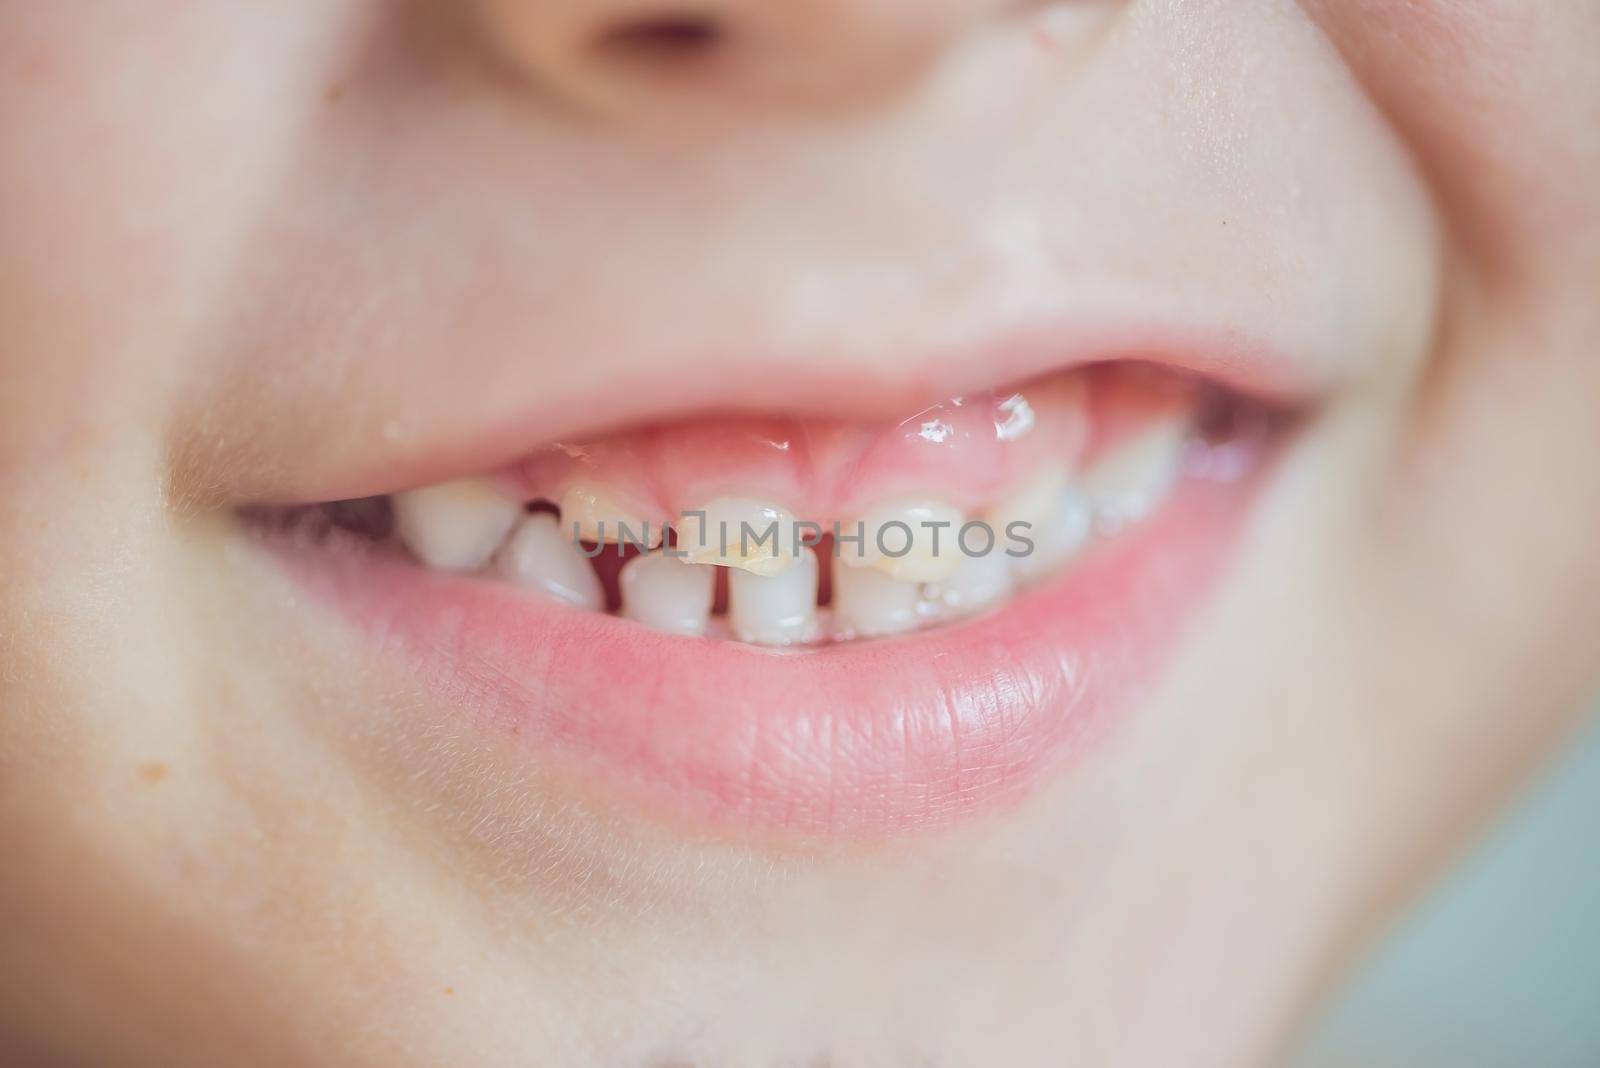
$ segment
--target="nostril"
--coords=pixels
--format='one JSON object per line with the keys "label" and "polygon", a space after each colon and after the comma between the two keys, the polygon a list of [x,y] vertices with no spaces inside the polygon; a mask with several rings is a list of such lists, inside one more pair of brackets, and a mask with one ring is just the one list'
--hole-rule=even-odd
{"label": "nostril", "polygon": [[631,18],[604,31],[596,41],[596,50],[618,59],[655,62],[679,62],[700,58],[712,52],[725,38],[725,28],[712,16],[689,12],[681,12]]}

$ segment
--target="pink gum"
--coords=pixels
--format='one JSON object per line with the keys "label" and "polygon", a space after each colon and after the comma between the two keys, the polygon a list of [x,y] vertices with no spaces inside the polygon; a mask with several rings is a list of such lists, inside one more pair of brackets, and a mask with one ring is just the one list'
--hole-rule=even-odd
{"label": "pink gum", "polygon": [[1075,470],[1114,426],[1117,435],[1180,404],[1193,410],[1193,385],[1125,383],[1122,374],[1091,370],[1046,379],[1017,391],[959,398],[933,405],[900,421],[878,424],[778,417],[710,417],[587,441],[554,443],[505,474],[524,499],[557,499],[571,485],[599,486],[652,522],[671,520],[718,497],[746,496],[786,508],[799,519],[822,523],[847,522],[875,504],[898,497],[940,501],[971,514],[1002,498],[1049,464]]}

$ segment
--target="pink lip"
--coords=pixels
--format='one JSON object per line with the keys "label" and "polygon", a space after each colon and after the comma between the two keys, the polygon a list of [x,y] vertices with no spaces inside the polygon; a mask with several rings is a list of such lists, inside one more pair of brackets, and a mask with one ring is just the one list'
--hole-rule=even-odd
{"label": "pink lip", "polygon": [[792,359],[744,351],[707,360],[690,376],[669,360],[580,387],[510,388],[475,405],[446,405],[450,413],[392,439],[387,430],[373,427],[351,437],[362,445],[348,452],[323,452],[288,475],[268,465],[241,477],[267,480],[241,489],[243,498],[286,504],[376,496],[516,465],[552,441],[601,435],[638,426],[723,413],[773,413],[795,418],[822,417],[870,422],[918,411],[934,400],[987,393],[998,384],[1017,384],[1099,363],[1135,361],[1193,374],[1234,391],[1286,409],[1310,405],[1329,390],[1334,380],[1317,360],[1293,355],[1318,348],[1297,338],[1257,337],[1237,327],[1172,319],[1141,305],[1138,316],[1111,312],[1063,316],[1061,320],[1014,327],[971,345],[930,348],[899,369],[874,371],[867,363],[836,360],[821,366],[815,353]]}
{"label": "pink lip", "polygon": [[433,573],[387,553],[336,554],[285,539],[274,541],[296,577],[333,602],[378,644],[398,649],[428,687],[487,731],[530,747],[536,759],[662,813],[721,828],[809,835],[881,835],[937,826],[1015,801],[1044,775],[1083,752],[1137,704],[1137,693],[1156,682],[1168,655],[1221,573],[1239,534],[1261,471],[1233,483],[1187,479],[1157,516],[1093,549],[1059,579],[976,620],[907,637],[790,653],[655,633],[625,620],[564,608],[487,581]]}

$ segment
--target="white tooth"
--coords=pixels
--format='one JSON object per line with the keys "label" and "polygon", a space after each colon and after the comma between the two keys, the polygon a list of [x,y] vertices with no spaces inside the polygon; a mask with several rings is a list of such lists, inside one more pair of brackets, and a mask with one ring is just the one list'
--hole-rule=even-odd
{"label": "white tooth", "polygon": [[1028,537],[1032,543],[1031,551],[1023,552],[1025,545],[1011,545],[1012,550],[1023,554],[1011,558],[1017,578],[1026,584],[1057,571],[1086,545],[1093,533],[1095,513],[1079,489],[1069,484],[1058,494],[1055,512],[1044,522],[1034,527]]}
{"label": "white tooth", "polygon": [[563,527],[569,534],[575,532],[580,540],[596,543],[626,543],[654,549],[661,544],[665,533],[664,523],[647,519],[639,510],[626,504],[617,493],[604,487],[585,483],[574,483],[565,489],[558,503]]}
{"label": "white tooth", "polygon": [[724,566],[763,576],[778,576],[794,567],[800,557],[799,530],[794,516],[783,508],[747,498],[724,497],[713,500],[700,508],[685,511],[676,527],[677,534],[676,549],[692,562]]}
{"label": "white tooth", "polygon": [[891,578],[906,582],[938,582],[948,577],[959,566],[962,554],[955,541],[965,519],[959,510],[936,501],[904,499],[886,503],[870,510],[855,522],[840,525],[844,539],[853,539],[858,532],[863,536],[860,544],[850,540],[840,540],[840,559],[850,568],[875,568]]}
{"label": "white tooth", "polygon": [[[1057,570],[1085,544],[1092,531],[1093,514],[1080,491],[1070,483],[1064,470],[1052,468],[1041,472],[1012,495],[987,513],[987,519],[996,536],[995,553],[1009,562],[1018,580],[1026,584]],[[978,548],[969,539],[969,548]],[[1028,524],[1024,529],[1012,524]]]}
{"label": "white tooth", "polygon": [[1112,528],[1142,519],[1156,510],[1179,479],[1190,433],[1189,419],[1174,417],[1156,423],[1118,444],[1085,470],[1079,480],[1080,487],[1099,521]]}
{"label": "white tooth", "polygon": [[1012,559],[1006,556],[1002,546],[998,542],[993,551],[970,557],[963,557],[955,571],[947,578],[929,588],[941,617],[957,617],[978,612],[1010,595],[1014,586]]}
{"label": "white tooth", "polygon": [[779,646],[807,643],[816,637],[816,603],[819,579],[819,563],[814,549],[804,548],[797,564],[778,576],[763,576],[744,570],[734,569],[729,572],[728,621],[737,639],[748,643]]}
{"label": "white tooth", "polygon": [[567,528],[551,514],[536,514],[527,517],[517,527],[496,558],[496,568],[505,579],[521,587],[537,590],[559,601],[600,612],[605,606],[603,587],[589,559],[580,552]]}
{"label": "white tooth", "polygon": [[988,511],[985,516],[994,528],[998,539],[1005,540],[1005,526],[1014,522],[1027,522],[1034,529],[1044,526],[1055,514],[1060,496],[1067,486],[1067,474],[1063,468],[1050,467],[1037,473],[1013,493]]}
{"label": "white tooth", "polygon": [[492,482],[480,479],[467,479],[431,486],[394,495],[392,501],[397,534],[418,558],[433,568],[457,571],[473,571],[485,566],[523,512],[522,505],[499,490]]}
{"label": "white tooth", "polygon": [[842,566],[843,562],[836,559],[833,571],[833,609],[838,626],[847,636],[870,637],[891,635],[916,629],[921,621],[921,583],[897,580],[874,568]]}
{"label": "white tooth", "polygon": [[623,566],[619,579],[624,616],[657,630],[692,636],[702,635],[706,630],[714,598],[715,569],[710,566],[692,563],[659,550],[633,558]]}

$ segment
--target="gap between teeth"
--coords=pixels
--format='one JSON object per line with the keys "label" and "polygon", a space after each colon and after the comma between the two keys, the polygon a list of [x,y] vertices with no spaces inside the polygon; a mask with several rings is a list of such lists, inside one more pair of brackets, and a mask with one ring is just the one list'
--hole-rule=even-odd
{"label": "gap between teeth", "polygon": [[[756,645],[783,646],[900,634],[982,612],[1065,567],[1095,536],[1142,520],[1158,509],[1180,479],[1191,428],[1174,419],[1151,426],[1120,443],[1075,477],[1060,469],[1046,470],[989,509],[970,517],[938,500],[905,497],[886,502],[839,526],[844,540],[826,561],[811,546],[827,529],[812,531],[785,508],[755,498],[725,497],[708,502],[674,525],[674,545],[664,544],[665,527],[605,487],[572,485],[559,497],[560,518],[546,512],[530,513],[488,479],[468,479],[394,495],[396,535],[421,562],[440,570],[486,573],[535,594],[591,611],[605,611],[605,591],[589,557],[625,542],[649,550],[625,562],[620,572],[621,615],[659,631],[688,636],[712,635]],[[727,617],[713,614],[718,569],[728,572]],[[816,605],[823,566],[831,567],[832,607]]]}

